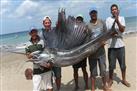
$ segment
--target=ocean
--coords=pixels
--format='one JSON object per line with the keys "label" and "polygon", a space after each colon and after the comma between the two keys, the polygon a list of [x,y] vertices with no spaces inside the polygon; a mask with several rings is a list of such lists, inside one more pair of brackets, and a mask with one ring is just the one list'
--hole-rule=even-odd
{"label": "ocean", "polygon": [[[0,49],[3,48],[8,49],[12,47],[13,48],[21,48],[26,45],[30,38],[28,32],[29,31],[22,31],[24,32],[19,32],[7,34],[0,35]],[[133,16],[135,17],[125,17],[126,25],[126,32],[125,30],[124,34],[128,34],[132,33],[137,32],[137,16]]]}

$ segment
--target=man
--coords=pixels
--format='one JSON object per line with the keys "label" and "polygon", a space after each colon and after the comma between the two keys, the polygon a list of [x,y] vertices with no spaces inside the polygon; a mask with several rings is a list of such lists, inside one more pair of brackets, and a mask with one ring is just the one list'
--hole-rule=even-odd
{"label": "man", "polygon": [[[51,19],[49,16],[45,16],[43,20],[43,23],[44,29],[42,29],[42,37],[44,41],[45,47],[52,48],[57,48],[58,44],[58,38],[57,35],[58,37],[56,30],[55,32],[55,28],[51,28],[51,22],[52,24]],[[54,76],[56,77],[55,82],[56,82],[57,90],[61,89],[60,88],[61,82],[61,67],[53,67]]]}
{"label": "man", "polygon": [[108,52],[109,68],[109,84],[110,88],[113,82],[113,74],[114,70],[116,67],[116,60],[117,58],[121,69],[122,77],[122,81],[121,81],[125,86],[130,87],[130,85],[126,80],[126,71],[125,56],[125,48],[124,43],[122,39],[122,34],[125,30],[125,21],[124,17],[120,16],[119,15],[119,10],[117,5],[115,4],[114,4],[110,6],[112,7],[110,8],[112,16],[107,18],[106,21],[106,25],[108,30],[110,30],[112,26],[114,23],[115,21],[115,25],[114,27],[117,32],[118,33],[114,35],[112,39],[110,39],[109,44]]}
{"label": "man", "polygon": [[[51,67],[52,69],[52,63],[46,62],[48,63],[41,65],[43,66],[33,63],[33,76],[32,78],[33,82],[33,91],[40,91],[41,89],[49,91],[53,91],[52,82],[51,80],[52,76],[52,72]],[[31,53],[35,52],[36,51],[42,51],[44,48],[44,43],[42,39],[40,39],[40,37],[38,35],[38,30],[36,29],[32,29],[29,33],[29,34],[31,37],[29,41],[29,44],[25,47],[26,55],[29,59],[33,59],[33,57]],[[31,72],[32,74],[32,71],[29,69],[27,69],[25,73],[26,73],[27,76],[28,72]],[[41,84],[42,82],[44,85],[44,86],[42,89]],[[30,77],[29,78],[30,80]]]}
{"label": "man", "polygon": [[[92,89],[90,90],[95,91],[95,80],[98,72],[97,71],[97,63],[99,64],[100,74],[101,78],[102,76],[103,86],[103,90],[106,91],[106,56],[104,46],[103,44],[97,51],[95,54],[89,56],[89,62],[91,77],[91,82],[92,86],[91,84]],[[96,8],[91,8],[90,13],[89,11],[89,16],[90,14],[91,19],[87,26],[88,28],[88,30],[90,34],[90,40],[94,39],[96,36],[104,32],[105,32],[106,28],[105,23],[101,20],[97,18],[97,13],[98,13]]]}
{"label": "man", "polygon": [[[71,20],[73,18],[71,25],[71,28],[69,25],[63,26],[65,25],[65,22],[69,22],[70,21],[68,20],[61,20],[64,21],[59,23],[61,29],[57,29],[62,31],[57,33],[61,36],[57,36],[60,41],[59,43],[61,43],[58,46],[59,50],[60,48],[62,49],[69,50],[77,47],[81,45],[86,42],[88,32],[87,34],[86,24],[82,21],[84,21],[82,16],[78,16],[76,19],[73,17],[70,18],[70,16],[67,18]],[[73,65],[74,71],[75,88],[75,90],[78,90],[79,86],[78,85],[78,68],[80,68],[81,67],[83,72],[85,83],[85,89],[88,89],[88,75],[86,69],[86,57],[83,61],[75,65]],[[63,18],[61,17],[66,15],[65,14],[64,12],[60,14],[62,14],[63,15],[59,18]],[[65,29],[65,27],[66,27],[68,28]],[[69,24],[71,23],[67,23]],[[64,27],[64,30],[63,28]]]}
{"label": "man", "polygon": [[[88,74],[86,70],[86,66],[87,60],[86,62],[87,58],[85,58],[85,59],[78,63],[74,65],[73,66],[73,71],[74,73],[73,74],[75,82],[75,90],[77,90],[79,88],[78,83],[78,69],[81,68],[82,70],[85,83],[85,89],[88,89]],[[75,27],[77,27],[77,24],[84,23],[84,21],[82,20],[84,20],[82,16],[80,15],[79,14],[76,18],[76,23]],[[77,30],[77,32],[78,32],[78,31]]]}

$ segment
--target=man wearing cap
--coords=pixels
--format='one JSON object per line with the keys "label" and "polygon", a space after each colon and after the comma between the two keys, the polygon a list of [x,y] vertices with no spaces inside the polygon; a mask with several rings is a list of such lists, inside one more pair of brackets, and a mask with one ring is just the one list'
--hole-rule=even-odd
{"label": "man wearing cap", "polygon": [[[57,48],[59,44],[58,39],[57,31],[55,31],[55,26],[53,29],[51,26],[51,22],[52,24],[51,19],[49,16],[45,16],[43,20],[43,24],[44,28],[42,28],[42,35],[41,33],[42,38],[44,41],[45,47],[50,48]],[[61,80],[61,67],[53,67],[52,70],[53,68],[54,75],[56,79],[55,80],[57,88],[57,90],[60,90]]]}
{"label": "man wearing cap", "polygon": [[[52,63],[47,62],[46,64],[42,65],[43,66],[33,63],[33,71],[32,70],[28,68],[27,70],[26,68],[25,74],[27,79],[31,79],[32,77],[33,83],[33,91],[40,91],[41,89],[49,91],[53,91],[52,86],[51,78],[52,76],[52,72],[51,67],[52,69]],[[28,45],[25,47],[26,55],[29,59],[33,59],[33,57],[31,53],[35,52],[36,51],[43,51],[44,47],[44,43],[42,39],[40,39],[40,37],[38,35],[38,30],[36,29],[32,29],[29,33],[29,34],[31,37]],[[44,88],[41,87],[41,83],[45,84],[44,85]],[[33,76],[32,75],[33,72]]]}
{"label": "man wearing cap", "polygon": [[[104,46],[103,44],[97,51],[97,52],[92,55],[89,56],[89,63],[91,78],[91,84],[92,84],[91,88],[93,88],[90,90],[95,91],[95,81],[97,74],[98,76],[97,68],[97,64],[99,64],[100,75],[102,78],[103,86],[103,90],[106,91],[106,56]],[[94,39],[95,37],[102,33],[106,31],[106,27],[104,22],[100,19],[97,18],[97,13],[98,13],[96,8],[91,8],[89,14],[91,19],[90,21],[87,25],[90,35],[90,40]]]}
{"label": "man wearing cap", "polygon": [[[86,68],[87,64],[86,66],[87,60],[86,62],[87,58],[85,58],[85,59],[78,63],[74,65],[73,66],[73,71],[74,73],[73,74],[75,82],[75,90],[77,90],[79,88],[78,83],[78,69],[81,68],[82,70],[85,83],[85,89],[88,89],[88,74],[86,70]],[[76,43],[71,44],[72,47],[76,47],[81,45],[83,43],[85,42],[82,42],[83,41],[85,41],[85,37],[87,36],[84,35],[84,31],[82,32],[78,32],[80,31],[76,29],[74,32],[75,32],[73,37],[75,40],[75,36],[76,37],[80,38],[79,37],[75,35],[78,33],[82,33],[78,35],[82,38],[82,41],[80,40],[81,41],[77,40],[74,42]],[[84,19],[83,19],[82,15],[78,15],[76,18],[76,22],[75,27],[77,27],[77,24],[84,23]],[[81,42],[80,45],[79,43],[77,43],[75,42]],[[83,35],[85,36],[82,36]]]}
{"label": "man wearing cap", "polygon": [[116,67],[116,60],[117,58],[120,66],[120,67],[122,75],[122,81],[121,81],[125,86],[130,87],[130,85],[126,80],[126,69],[125,54],[125,46],[122,38],[122,34],[125,30],[125,21],[124,17],[120,16],[119,15],[119,10],[117,5],[115,4],[111,5],[111,8],[110,8],[112,16],[107,18],[106,21],[106,25],[108,30],[110,30],[113,24],[114,23],[115,23],[115,27],[114,27],[117,32],[118,33],[114,35],[112,39],[109,40],[108,56],[109,66],[109,84],[110,88],[113,82],[113,72]]}

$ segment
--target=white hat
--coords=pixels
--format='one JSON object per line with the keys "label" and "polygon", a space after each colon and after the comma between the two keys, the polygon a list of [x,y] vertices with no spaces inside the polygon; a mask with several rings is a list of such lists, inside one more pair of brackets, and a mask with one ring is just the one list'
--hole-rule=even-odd
{"label": "white hat", "polygon": [[75,17],[82,17],[83,19],[83,15],[81,14],[79,14]]}
{"label": "white hat", "polygon": [[44,16],[43,21],[47,18],[51,19],[50,20],[52,19],[48,16]]}

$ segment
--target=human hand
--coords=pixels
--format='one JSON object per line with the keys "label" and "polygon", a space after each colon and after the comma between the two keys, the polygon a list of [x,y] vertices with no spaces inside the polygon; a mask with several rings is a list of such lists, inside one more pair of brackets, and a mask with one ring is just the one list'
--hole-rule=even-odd
{"label": "human hand", "polygon": [[33,55],[29,54],[27,54],[27,58],[30,59],[32,59]]}
{"label": "human hand", "polygon": [[104,41],[102,41],[101,44],[103,46],[107,43]]}
{"label": "human hand", "polygon": [[115,12],[114,17],[115,15],[115,22],[118,23],[119,19],[118,21],[119,12]]}
{"label": "human hand", "polygon": [[48,62],[49,63],[46,62],[44,62],[40,64],[41,66],[51,69],[52,68],[52,64]]}
{"label": "human hand", "polygon": [[47,64],[47,68],[52,68],[52,64],[48,62]]}

